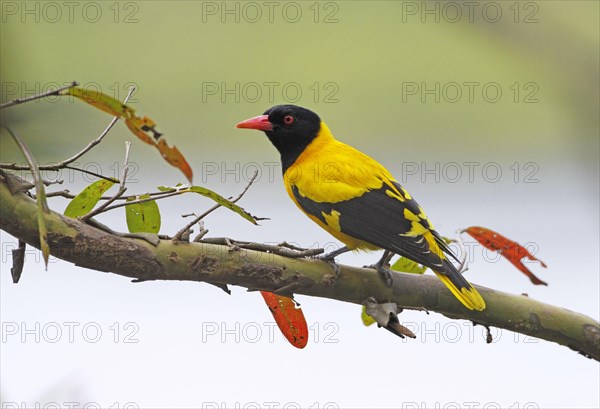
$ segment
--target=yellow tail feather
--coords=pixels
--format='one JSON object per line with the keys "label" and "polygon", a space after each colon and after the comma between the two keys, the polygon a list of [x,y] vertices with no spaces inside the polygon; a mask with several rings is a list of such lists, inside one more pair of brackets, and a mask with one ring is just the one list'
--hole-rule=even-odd
{"label": "yellow tail feather", "polygon": [[471,285],[469,289],[465,288],[459,291],[459,290],[451,281],[449,277],[443,274],[435,272],[437,276],[450,290],[453,294],[463,305],[471,310],[481,311],[485,309],[486,305],[484,300],[477,290]]}

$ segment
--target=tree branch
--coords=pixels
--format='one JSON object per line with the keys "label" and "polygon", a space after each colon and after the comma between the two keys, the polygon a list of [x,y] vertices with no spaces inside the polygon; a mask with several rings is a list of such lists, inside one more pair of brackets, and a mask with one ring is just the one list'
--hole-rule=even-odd
{"label": "tree branch", "polygon": [[0,104],[0,109],[6,108],[12,106],[17,105],[39,99],[50,96],[59,95],[61,91],[74,87],[79,85],[79,83],[74,81],[71,84],[52,90],[39,94],[24,98],[19,98]]}
{"label": "tree branch", "polygon": [[[119,237],[93,227],[74,219],[52,212],[45,217],[51,254],[59,258],[93,270],[109,272],[139,280],[173,280],[198,281],[221,285],[229,284],[275,292],[279,289],[294,288],[294,293],[327,298],[359,304],[363,304],[368,297],[373,296],[380,302],[393,302],[404,308],[423,309],[440,313],[450,318],[470,320],[481,325],[498,327],[558,343],[596,360],[600,360],[600,325],[594,320],[581,314],[539,302],[522,295],[513,295],[482,287],[476,286],[486,301],[488,307],[482,312],[471,311],[463,307],[436,277],[398,273],[394,274],[394,285],[388,288],[373,270],[341,265],[339,277],[336,282],[331,266],[327,262],[311,259],[292,259],[269,253],[245,249],[233,251],[230,247],[205,243],[173,243],[169,240],[162,240],[156,247],[142,240]],[[5,180],[0,177],[0,229],[39,249],[36,203],[24,193],[11,194]]]}

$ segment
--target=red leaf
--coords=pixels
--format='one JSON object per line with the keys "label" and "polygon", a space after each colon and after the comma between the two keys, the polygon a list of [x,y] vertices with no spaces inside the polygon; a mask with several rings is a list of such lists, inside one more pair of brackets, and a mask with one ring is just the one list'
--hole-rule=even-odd
{"label": "red leaf", "polygon": [[473,226],[463,230],[478,241],[483,246],[493,251],[497,251],[528,277],[534,285],[547,285],[547,283],[541,280],[532,273],[521,261],[525,257],[531,260],[538,261],[544,269],[547,265],[535,257],[519,244],[507,238],[496,232],[486,228],[477,226]]}
{"label": "red leaf", "polygon": [[260,291],[278,326],[282,333],[291,344],[297,348],[302,349],[307,345],[308,339],[308,329],[307,324],[301,309],[297,308],[293,300],[287,297],[280,296],[270,292]]}

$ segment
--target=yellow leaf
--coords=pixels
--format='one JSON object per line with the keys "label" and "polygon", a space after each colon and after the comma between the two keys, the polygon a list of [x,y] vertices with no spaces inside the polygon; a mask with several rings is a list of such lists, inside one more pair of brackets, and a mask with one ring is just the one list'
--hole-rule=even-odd
{"label": "yellow leaf", "polygon": [[402,272],[416,274],[423,274],[427,269],[427,267],[419,265],[419,264],[405,257],[401,256],[391,267],[392,270]]}
{"label": "yellow leaf", "polygon": [[60,94],[65,95],[71,95],[78,98],[87,103],[97,108],[114,116],[123,116],[129,111],[134,112],[133,110],[114,98],[102,93],[92,90],[88,90],[77,87],[72,87],[65,90]]}
{"label": "yellow leaf", "polygon": [[362,306],[362,310],[361,317],[362,321],[365,326],[369,326],[375,323],[377,321],[376,320],[366,313],[366,307],[364,306]]}

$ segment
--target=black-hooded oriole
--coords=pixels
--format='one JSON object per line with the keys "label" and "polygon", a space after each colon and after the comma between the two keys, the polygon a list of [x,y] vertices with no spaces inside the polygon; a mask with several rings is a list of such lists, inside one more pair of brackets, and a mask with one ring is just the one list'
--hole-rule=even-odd
{"label": "black-hooded oriole", "polygon": [[330,254],[334,256],[349,250],[386,250],[385,255],[375,267],[381,272],[386,272],[385,265],[392,253],[401,255],[432,269],[458,300],[468,308],[481,311],[485,308],[485,302],[479,293],[461,274],[446,255],[456,258],[412,196],[404,189],[382,165],[367,155],[335,139],[327,126],[318,115],[307,109],[292,105],[279,105],[271,108],[262,115],[242,121],[235,127],[263,130],[281,155],[284,182],[289,196],[308,217],[347,246]]}

